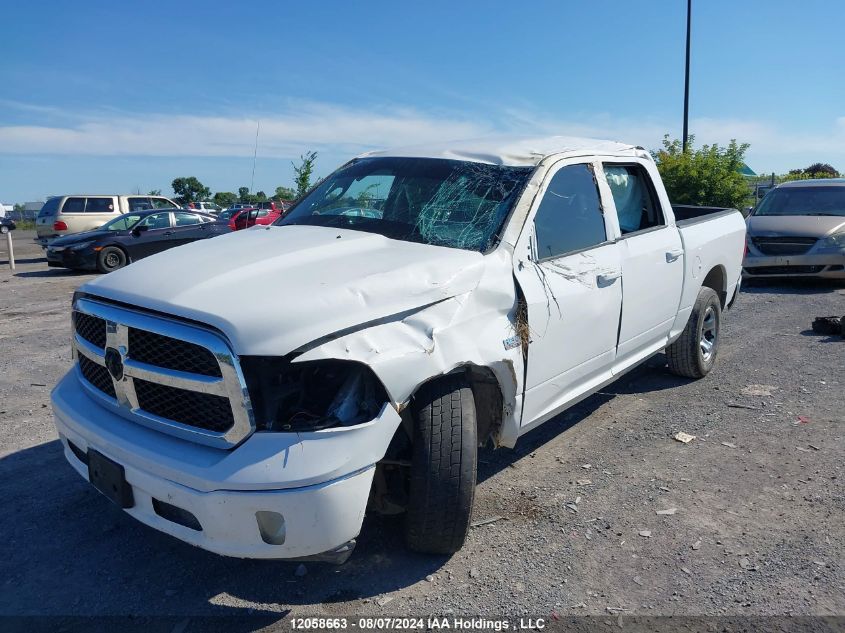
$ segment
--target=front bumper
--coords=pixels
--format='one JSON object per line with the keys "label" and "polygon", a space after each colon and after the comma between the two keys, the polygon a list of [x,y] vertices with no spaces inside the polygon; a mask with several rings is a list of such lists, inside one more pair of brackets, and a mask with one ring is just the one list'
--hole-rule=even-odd
{"label": "front bumper", "polygon": [[46,255],[48,266],[53,267],[61,267],[75,269],[96,270],[96,254],[91,250],[85,249],[81,251],[74,251],[68,248],[57,250],[53,247],[47,246]]}
{"label": "front bumper", "polygon": [[[134,503],[126,512],[145,524],[191,544],[216,553],[233,557],[279,559],[313,556],[336,550],[356,537],[360,531],[377,461],[382,457],[401,419],[396,411],[387,405],[376,419],[363,425],[310,433],[256,433],[232,450],[218,449],[175,438],[138,425],[95,403],[85,392],[74,369],[53,390],[54,419],[68,460],[81,476],[89,478],[84,459],[90,447],[124,467],[126,482],[131,486]],[[259,514],[274,513],[283,519],[282,542],[277,538],[266,539],[266,523],[259,524]],[[162,504],[192,514],[201,529],[194,529],[173,518],[171,512],[162,512]],[[274,529],[278,538],[278,520]]]}
{"label": "front bumper", "polygon": [[799,277],[845,279],[845,253],[832,252],[816,254],[769,256],[756,254],[749,252],[743,262],[743,277],[748,278]]}

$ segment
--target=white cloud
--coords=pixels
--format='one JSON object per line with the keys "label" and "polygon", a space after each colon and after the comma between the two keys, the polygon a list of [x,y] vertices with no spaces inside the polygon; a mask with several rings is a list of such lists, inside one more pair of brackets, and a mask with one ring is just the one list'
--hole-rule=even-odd
{"label": "white cloud", "polygon": [[[667,131],[680,136],[680,121],[652,118],[633,119],[603,114],[590,114],[562,119],[527,107],[491,109],[484,118],[467,114],[432,113],[409,107],[389,107],[358,109],[312,102],[290,102],[279,113],[257,116],[218,116],[150,114],[103,111],[96,113],[62,113],[62,123],[0,126],[0,154],[96,155],[210,157],[252,156],[257,119],[261,121],[260,157],[290,158],[310,149],[337,156],[351,156],[369,149],[489,135],[493,133],[560,134],[615,139],[656,149]],[[831,122],[826,133],[789,131],[766,121],[728,118],[696,118],[689,123],[698,143],[727,143],[731,138],[750,143],[749,163],[761,169],[783,170],[800,165],[806,160],[845,163],[845,115]],[[34,115],[57,113],[57,108],[4,102]]]}
{"label": "white cloud", "polygon": [[419,143],[438,139],[461,138],[490,134],[490,127],[467,119],[440,117],[405,108],[388,111],[364,111],[319,104],[304,104],[281,114],[253,118],[241,117],[174,115],[88,116],[74,124],[65,126],[25,125],[0,127],[0,153],[15,154],[194,156],[252,156],[257,121],[260,120],[259,154],[266,157],[287,157],[296,155],[305,149],[331,149],[355,153],[378,147]]}

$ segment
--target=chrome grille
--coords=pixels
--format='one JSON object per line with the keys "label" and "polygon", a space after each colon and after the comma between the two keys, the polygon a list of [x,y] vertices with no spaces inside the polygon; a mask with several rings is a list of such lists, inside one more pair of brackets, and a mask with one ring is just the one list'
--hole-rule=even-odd
{"label": "chrome grille", "polygon": [[128,332],[129,356],[134,360],[163,368],[195,373],[207,376],[221,377],[220,368],[216,359],[210,351],[202,346],[131,327]]}
{"label": "chrome grille", "polygon": [[806,237],[778,236],[780,237],[752,237],[751,240],[755,247],[762,253],[766,255],[803,255],[815,245],[817,238]]}
{"label": "chrome grille", "polygon": [[80,356],[79,359],[80,370],[84,378],[93,386],[112,398],[116,398],[116,396],[112,379],[108,371],[104,366],[100,365],[84,356]]}
{"label": "chrome grille", "polygon": [[100,348],[105,348],[106,344],[106,323],[103,319],[79,312],[75,311],[73,314],[75,331],[87,341]]}
{"label": "chrome grille", "polygon": [[231,407],[227,398],[221,396],[190,391],[155,383],[135,378],[134,385],[140,408],[151,413],[165,418],[177,420],[190,425],[216,432],[226,432],[234,423]]}
{"label": "chrome grille", "polygon": [[74,305],[74,329],[73,348],[83,386],[106,406],[114,407],[119,414],[143,425],[200,443],[226,448],[233,446],[249,435],[255,427],[250,401],[238,361],[223,338],[210,329],[105,303],[90,298],[79,298]]}

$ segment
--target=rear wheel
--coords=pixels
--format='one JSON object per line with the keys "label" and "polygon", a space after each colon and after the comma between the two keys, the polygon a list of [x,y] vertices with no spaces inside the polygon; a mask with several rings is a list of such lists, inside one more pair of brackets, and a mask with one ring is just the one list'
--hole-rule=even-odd
{"label": "rear wheel", "polygon": [[97,262],[98,270],[102,273],[108,273],[123,267],[127,264],[128,260],[125,252],[117,247],[111,246],[104,248],[99,252]]}
{"label": "rear wheel", "polygon": [[411,549],[424,553],[452,554],[462,547],[469,529],[476,482],[477,464],[477,433],[475,404],[470,386],[464,376],[454,375],[444,377],[423,386],[415,396],[412,406],[414,425],[409,496],[405,530],[406,542]]}
{"label": "rear wheel", "polygon": [[709,287],[703,287],[699,292],[686,326],[680,337],[665,350],[670,371],[678,375],[691,378],[701,378],[709,372],[715,363],[720,341],[721,305],[717,293]]}

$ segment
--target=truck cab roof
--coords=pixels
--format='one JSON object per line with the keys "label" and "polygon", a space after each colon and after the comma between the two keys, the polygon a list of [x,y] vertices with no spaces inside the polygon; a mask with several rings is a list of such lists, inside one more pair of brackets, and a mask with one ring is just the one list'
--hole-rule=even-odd
{"label": "truck cab roof", "polygon": [[439,158],[508,166],[536,166],[548,157],[555,156],[602,155],[642,157],[651,155],[641,147],[614,141],[565,136],[523,136],[502,135],[466,140],[425,144],[373,151],[362,154],[357,158],[389,157]]}

